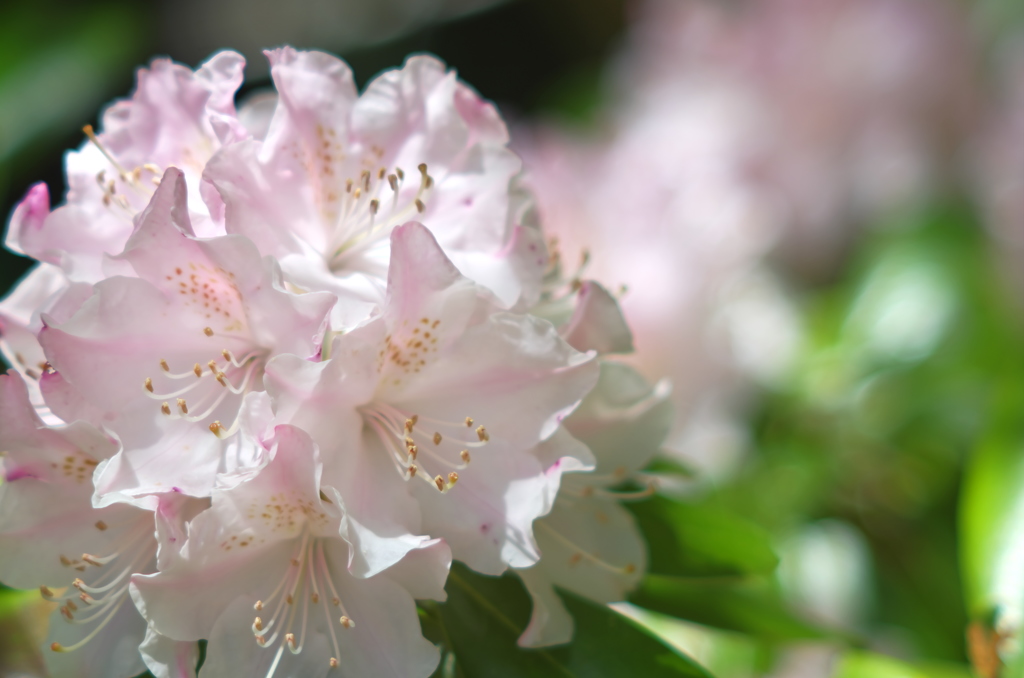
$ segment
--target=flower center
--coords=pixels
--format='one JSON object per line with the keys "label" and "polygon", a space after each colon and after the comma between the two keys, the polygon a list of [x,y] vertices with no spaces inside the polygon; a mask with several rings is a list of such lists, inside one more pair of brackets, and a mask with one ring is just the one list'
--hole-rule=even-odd
{"label": "flower center", "polygon": [[300,654],[304,647],[310,611],[310,607],[320,606],[325,617],[334,653],[328,661],[331,668],[339,666],[340,653],[335,625],[351,630],[355,625],[334,585],[327,562],[322,538],[310,538],[309,529],[304,529],[299,545],[290,560],[289,566],[270,595],[256,602],[253,608],[260,616],[273,609],[269,617],[256,616],[252,625],[252,631],[259,646],[264,648],[278,643],[277,651],[265,678],[272,678],[286,648],[293,654]]}
{"label": "flower center", "polygon": [[[157,379],[163,381],[167,388],[157,388],[153,377],[146,377],[144,381],[144,391],[149,398],[161,402],[160,407],[165,416],[197,423],[206,421],[216,413],[231,413],[235,418],[232,424],[226,427],[218,419],[209,424],[211,432],[222,438],[229,437],[238,430],[240,420],[237,415],[242,398],[258,383],[263,373],[267,351],[259,348],[251,350],[238,359],[230,349],[224,348],[218,357],[208,360],[204,365],[196,362],[189,371],[173,372],[167,360],[161,359]],[[213,330],[207,326],[203,332],[208,336],[214,336]],[[180,386],[180,381],[189,381],[188,385]],[[225,407],[225,402],[230,402],[232,407]]]}
{"label": "flower center", "polygon": [[344,187],[326,191],[324,198],[324,216],[332,231],[326,249],[330,269],[335,272],[350,268],[352,259],[360,256],[388,237],[393,228],[406,222],[425,211],[427,198],[434,184],[433,178],[428,174],[427,164],[418,165],[420,180],[416,187],[406,184],[404,171],[396,166],[391,172],[384,166],[375,171],[363,169],[357,179],[349,178],[344,181]]}
{"label": "flower center", "polygon": [[420,478],[444,494],[458,482],[458,471],[467,467],[471,460],[470,449],[484,446],[490,439],[484,426],[478,425],[474,428],[475,421],[468,416],[461,422],[451,422],[414,414],[407,414],[386,403],[375,402],[361,409],[364,420],[377,434],[391,457],[399,474],[405,479]]}
{"label": "flower center", "polygon": [[116,614],[127,599],[131,574],[150,569],[155,558],[157,545],[152,536],[152,523],[149,515],[142,515],[124,525],[109,525],[102,520],[95,522],[96,530],[121,529],[124,535],[113,545],[113,551],[105,556],[82,554],[78,559],[60,555],[60,564],[80,574],[68,586],[56,593],[45,585],[39,588],[44,599],[59,604],[59,611],[66,622],[75,625],[97,625],[84,638],[70,646],[64,646],[56,642],[51,644],[51,650],[58,652],[72,652],[87,644],[100,633]]}

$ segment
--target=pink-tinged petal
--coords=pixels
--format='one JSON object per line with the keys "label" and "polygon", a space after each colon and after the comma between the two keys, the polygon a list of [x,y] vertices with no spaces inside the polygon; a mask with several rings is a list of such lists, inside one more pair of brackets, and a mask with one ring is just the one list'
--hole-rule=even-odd
{"label": "pink-tinged petal", "polygon": [[[324,483],[337,489],[344,501],[348,525],[348,538],[353,542],[351,569],[356,576],[371,576],[401,560],[410,550],[422,547],[429,539],[421,535],[419,507],[409,494],[401,474],[397,472],[382,442],[370,431],[366,430],[356,407],[370,399],[375,382],[375,346],[350,341],[345,342],[344,353],[336,341],[334,357],[329,362],[313,363],[290,356],[280,356],[268,364],[265,377],[268,391],[274,400],[278,420],[294,425],[308,432],[318,444],[325,467]],[[365,331],[357,330],[350,339],[358,339]]]}
{"label": "pink-tinged petal", "polygon": [[[597,461],[596,475],[605,477],[599,484],[616,484],[627,478],[629,474],[644,467],[659,451],[671,427],[673,415],[669,386],[666,381],[652,386],[631,366],[604,360],[601,364],[600,377],[597,386],[583,401],[578,409],[565,420],[566,428],[576,437],[588,445]],[[573,482],[588,483],[588,475],[573,476]]]}
{"label": "pink-tinged petal", "polygon": [[434,539],[409,552],[402,560],[388,569],[385,575],[399,584],[415,599],[445,601],[447,597],[445,585],[450,570],[452,559],[451,549],[443,540]]}
{"label": "pink-tinged petal", "polygon": [[150,162],[164,168],[174,165],[187,168],[200,175],[204,162],[209,158],[216,135],[210,120],[211,114],[233,115],[233,94],[241,82],[244,59],[238,53],[220,52],[214,56],[196,72],[165,59],[154,60],[148,68],[139,69],[133,98],[113,104],[104,114],[102,141],[128,171]]}
{"label": "pink-tinged petal", "polygon": [[553,586],[542,565],[517,571],[532,600],[532,611],[529,623],[518,640],[519,646],[531,648],[546,647],[571,642],[574,631],[574,621]]}
{"label": "pink-tinged petal", "polygon": [[317,450],[307,434],[292,426],[278,426],[275,432],[273,459],[260,472],[246,482],[226,490],[213,492],[211,507],[195,517],[189,524],[187,547],[158,574],[133,578],[132,595],[138,606],[159,632],[177,640],[196,640],[208,637],[219,615],[236,597],[248,593],[258,597],[269,596],[282,576],[288,571],[300,538],[307,529],[337,538],[341,518],[337,507],[322,501],[319,488],[320,466]]}
{"label": "pink-tinged petal", "polygon": [[561,328],[560,333],[570,345],[581,351],[595,350],[598,354],[619,353],[629,353],[633,351],[632,334],[614,297],[601,285],[592,281],[583,282],[578,292],[576,308],[567,326]]}
{"label": "pink-tinged petal", "polygon": [[126,595],[111,619],[99,634],[83,646],[71,652],[54,652],[49,647],[55,642],[68,648],[84,638],[95,628],[93,624],[77,625],[65,623],[55,611],[52,619],[50,629],[42,650],[45,664],[49,675],[72,678],[134,678],[147,669],[138,648],[146,636],[147,625]]}
{"label": "pink-tinged petal", "polygon": [[550,514],[539,520],[535,527],[535,535],[543,557],[535,567],[541,569],[553,584],[600,603],[623,601],[630,590],[641,580],[646,567],[646,546],[631,515],[614,500],[596,496],[578,496],[572,498],[574,503],[557,504]]}
{"label": "pink-tinged petal", "polygon": [[150,625],[147,629],[145,637],[138,650],[148,669],[157,678],[195,678],[197,674],[195,668],[199,659],[199,647],[197,642],[187,642],[175,641],[161,635]]}
{"label": "pink-tinged petal", "polygon": [[522,567],[531,565],[541,558],[532,534],[533,521],[548,511],[557,489],[557,478],[553,486],[534,457],[503,449],[500,443],[476,455],[455,486],[445,494],[438,492],[436,487],[420,483],[413,484],[413,489],[422,509],[424,532],[445,539],[451,547],[453,555],[478,572],[494,575],[501,574],[508,565]]}
{"label": "pink-tinged petal", "polygon": [[528,449],[552,434],[561,420],[596,383],[598,368],[591,356],[579,354],[561,339],[550,323],[533,317],[502,313],[484,296],[474,303],[475,287],[457,273],[427,229],[412,222],[395,230],[392,237],[392,260],[387,307],[384,315],[392,331],[379,395],[407,412],[433,412],[430,416],[447,421],[460,421],[468,416],[486,426],[493,439],[501,438],[515,448]]}
{"label": "pink-tinged petal", "polygon": [[5,246],[9,249],[20,254],[35,257],[35,253],[45,251],[45,247],[39,248],[39,232],[42,228],[46,218],[50,213],[50,201],[48,189],[45,183],[40,182],[31,187],[11,215],[5,240]]}
{"label": "pink-tinged petal", "polygon": [[490,104],[484,103],[457,80],[454,71],[446,71],[444,64],[431,56],[414,56],[399,70],[386,71],[369,84],[352,113],[354,134],[367,144],[382,149],[381,163],[410,169],[424,162],[434,182],[424,201],[425,209],[419,218],[431,228],[447,251],[470,250],[497,255],[507,243],[510,233],[507,226],[510,181],[522,168],[519,159],[506,148],[507,133]]}

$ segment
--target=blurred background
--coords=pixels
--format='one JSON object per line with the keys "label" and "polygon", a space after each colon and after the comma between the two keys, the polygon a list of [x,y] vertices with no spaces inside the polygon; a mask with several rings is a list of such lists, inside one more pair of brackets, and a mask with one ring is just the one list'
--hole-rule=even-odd
{"label": "blurred background", "polygon": [[[884,678],[1024,675],[1019,636],[1024,619],[1024,4],[1016,0],[607,0],[197,0],[81,3],[40,0],[0,5],[0,213],[7,215],[32,183],[45,180],[54,196],[63,195],[62,152],[81,145],[83,124],[96,124],[102,105],[131,91],[135,67],[163,54],[194,67],[219,48],[239,49],[249,60],[241,101],[270,87],[261,48],[284,43],[336,52],[349,61],[360,84],[414,52],[436,53],[503,111],[556,250],[570,271],[590,253],[583,274],[616,291],[636,335],[634,363],[651,378],[672,378],[678,423],[663,452],[688,476],[670,489],[690,502],[740,515],[766,529],[781,560],[776,572],[694,601],[693,624],[623,608],[705,664],[718,678]],[[46,618],[35,592],[0,591],[0,677],[41,671],[34,640]],[[831,631],[805,634],[745,593],[770,589],[786,609]],[[0,253],[0,288],[8,289],[30,262],[6,251]]]}

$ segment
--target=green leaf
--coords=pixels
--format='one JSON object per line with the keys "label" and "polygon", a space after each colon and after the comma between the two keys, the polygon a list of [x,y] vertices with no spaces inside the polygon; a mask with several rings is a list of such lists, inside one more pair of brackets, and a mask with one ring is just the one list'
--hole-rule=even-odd
{"label": "green leaf", "polygon": [[565,604],[577,623],[573,642],[566,646],[536,650],[518,648],[516,641],[529,620],[530,602],[520,582],[510,574],[501,578],[483,577],[457,564],[452,569],[447,586],[449,598],[446,603],[436,606],[435,619],[440,623],[449,648],[456,657],[456,674],[478,678],[548,677],[571,678],[642,676],[646,678],[711,678],[708,672],[664,643],[637,624],[606,606],[598,605],[568,593],[563,593]]}
{"label": "green leaf", "polygon": [[945,663],[909,664],[881,655],[858,651],[846,653],[840,662],[832,678],[974,678],[974,674],[967,666]]}
{"label": "green leaf", "polygon": [[650,556],[648,571],[653,574],[673,576],[726,576],[770,573],[777,567],[778,559],[771,547],[769,534],[759,527],[727,512],[707,507],[678,502],[661,496],[656,496],[649,500],[626,505],[636,518],[649,546]]}
{"label": "green leaf", "polygon": [[738,583],[648,575],[630,598],[630,602],[643,608],[724,630],[741,632],[763,640],[774,642],[803,639],[820,639],[835,637],[835,633],[819,628],[797,616],[787,608],[776,594],[761,583],[742,582]]}
{"label": "green leaf", "polygon": [[1018,613],[1024,600],[1024,578],[1020,574],[1024,569],[1024,416],[1024,390],[1020,386],[1021,371],[1016,370],[1017,378],[1008,380],[991,409],[992,420],[989,429],[975,449],[967,467],[960,503],[961,557],[966,603],[971,615],[977,619],[985,619],[1001,608],[1014,607]]}

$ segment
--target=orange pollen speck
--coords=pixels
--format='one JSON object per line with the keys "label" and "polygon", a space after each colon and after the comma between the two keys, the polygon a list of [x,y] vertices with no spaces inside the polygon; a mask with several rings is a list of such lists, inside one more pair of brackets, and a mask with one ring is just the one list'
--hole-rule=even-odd
{"label": "orange pollen speck", "polygon": [[105,531],[108,527],[106,523],[104,521],[100,520],[95,523],[95,527],[99,530],[101,531]]}

